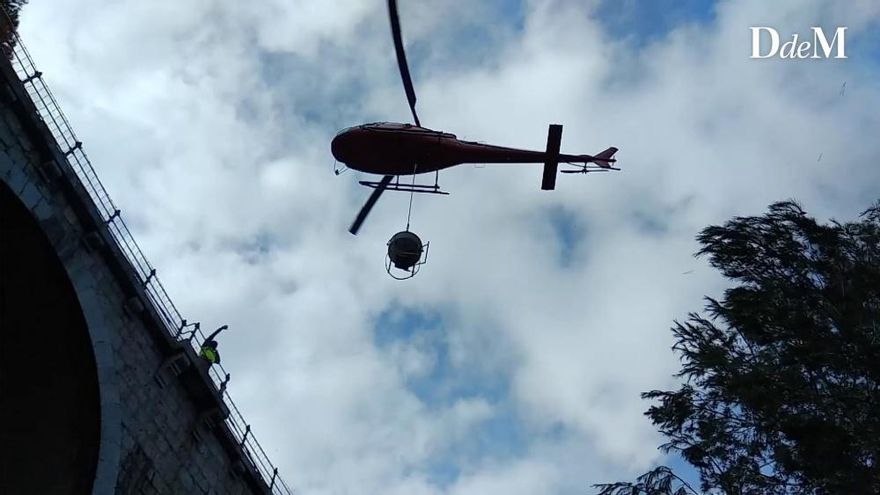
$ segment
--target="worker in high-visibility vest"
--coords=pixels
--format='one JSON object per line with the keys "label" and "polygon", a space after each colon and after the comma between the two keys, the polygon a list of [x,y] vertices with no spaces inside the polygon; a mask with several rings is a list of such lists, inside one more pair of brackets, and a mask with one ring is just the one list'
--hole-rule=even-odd
{"label": "worker in high-visibility vest", "polygon": [[217,349],[218,345],[214,337],[229,326],[223,325],[206,338],[200,349],[199,356],[211,364],[220,364],[220,355]]}
{"label": "worker in high-visibility vest", "polygon": [[220,364],[220,357],[219,352],[217,349],[217,342],[214,340],[207,340],[202,344],[201,349],[199,355],[204,359],[211,364]]}

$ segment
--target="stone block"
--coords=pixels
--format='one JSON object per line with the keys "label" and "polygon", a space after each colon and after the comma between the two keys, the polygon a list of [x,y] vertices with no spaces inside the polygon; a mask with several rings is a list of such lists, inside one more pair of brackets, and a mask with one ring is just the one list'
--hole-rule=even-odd
{"label": "stone block", "polygon": [[43,201],[39,202],[36,206],[32,208],[32,212],[35,218],[42,224],[48,220],[54,218],[54,206],[51,204],[49,199],[44,197]]}
{"label": "stone block", "polygon": [[4,179],[10,172],[13,166],[15,165],[11,158],[5,151],[5,149],[0,149],[0,179]]}
{"label": "stone block", "polygon": [[124,310],[130,315],[134,316],[139,315],[144,312],[145,308],[143,301],[137,296],[132,296],[125,301],[124,306]]}
{"label": "stone block", "polygon": [[7,174],[5,181],[8,187],[17,194],[30,182],[30,177],[20,168],[16,165],[11,168]]}
{"label": "stone block", "polygon": [[32,181],[27,182],[19,192],[19,198],[29,210],[33,210],[38,204],[44,200],[44,196],[40,188]]}

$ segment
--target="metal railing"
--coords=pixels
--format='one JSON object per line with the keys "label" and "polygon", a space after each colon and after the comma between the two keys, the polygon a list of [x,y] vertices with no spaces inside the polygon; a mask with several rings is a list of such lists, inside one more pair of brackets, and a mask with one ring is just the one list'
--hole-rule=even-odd
{"label": "metal railing", "polygon": [[[15,43],[11,56],[12,66],[38,111],[39,117],[50,131],[59,149],[64,155],[68,165],[90,196],[111,236],[135,270],[153,307],[160,316],[169,335],[181,342],[185,341],[196,351],[205,337],[198,323],[188,323],[182,317],[161,283],[154,268],[146,258],[123,220],[119,209],[112,200],[97,175],[66,117],[42,77],[42,73],[37,70],[28,51],[17,33],[13,33]],[[278,495],[290,495],[294,492],[285,483],[259,443],[254,437],[248,424],[226,391],[230,376],[223,367],[218,364],[209,367],[209,373],[230,413],[225,421],[234,435],[252,468],[256,469],[270,488],[271,493]]]}

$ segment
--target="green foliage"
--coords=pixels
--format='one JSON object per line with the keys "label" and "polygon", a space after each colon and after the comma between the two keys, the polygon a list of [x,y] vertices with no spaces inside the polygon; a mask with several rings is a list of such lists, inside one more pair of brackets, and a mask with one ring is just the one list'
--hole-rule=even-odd
{"label": "green foliage", "polygon": [[668,495],[692,495],[697,493],[691,486],[677,476],[667,467],[661,466],[639,477],[636,483],[629,483],[621,482],[603,485],[597,485],[601,490],[600,495],[659,495],[663,494]]}
{"label": "green foliage", "polygon": [[[702,491],[732,494],[845,494],[880,493],[880,303],[880,203],[864,212],[857,223],[820,225],[792,201],[774,204],[763,217],[736,217],[722,226],[707,227],[697,238],[703,247],[697,255],[708,255],[710,264],[736,283],[720,301],[707,297],[706,317],[691,313],[686,323],[674,322],[675,351],[681,356],[683,385],[676,391],[650,391],[642,396],[659,402],[645,413],[669,440],[661,449],[678,453],[699,471]],[[637,483],[597,485],[602,495],[687,494],[666,467],[661,467],[639,478]]]}
{"label": "green foliage", "polygon": [[19,23],[19,15],[21,8],[26,4],[28,0],[0,0],[0,7],[2,7],[2,12],[0,12],[0,46],[7,58],[11,58],[13,49],[15,45],[15,36]]}

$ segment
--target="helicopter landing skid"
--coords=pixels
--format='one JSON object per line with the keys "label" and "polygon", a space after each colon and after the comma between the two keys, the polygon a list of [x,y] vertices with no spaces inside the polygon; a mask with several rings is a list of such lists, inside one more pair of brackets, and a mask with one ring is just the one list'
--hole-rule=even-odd
{"label": "helicopter landing skid", "polygon": [[[441,191],[438,185],[404,184],[397,182],[386,185],[385,189],[391,191],[397,191],[434,194],[449,195],[449,192]],[[373,189],[377,188],[380,184],[379,182],[369,181],[359,181],[359,184]]]}

